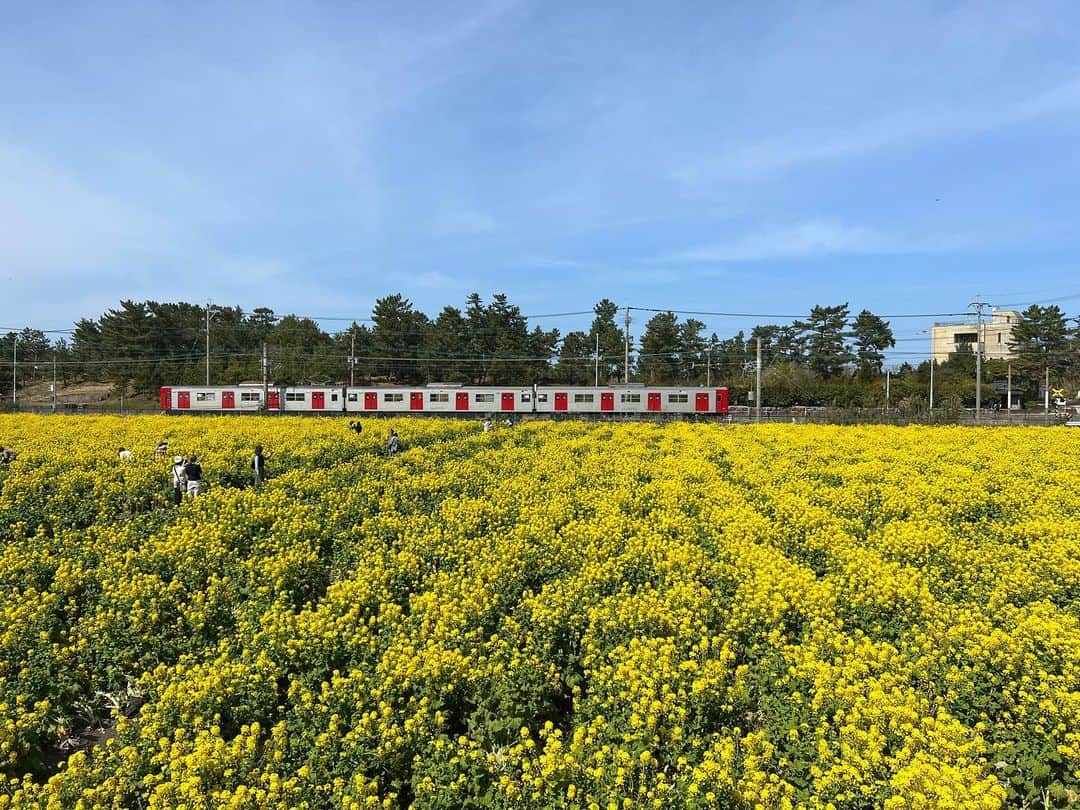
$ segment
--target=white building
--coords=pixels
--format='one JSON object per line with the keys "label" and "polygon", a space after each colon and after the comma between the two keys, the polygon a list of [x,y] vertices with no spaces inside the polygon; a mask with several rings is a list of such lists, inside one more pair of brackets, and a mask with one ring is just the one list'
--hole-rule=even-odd
{"label": "white building", "polygon": [[[1015,356],[1010,345],[1013,328],[1020,320],[1020,313],[1012,310],[995,310],[982,322],[983,359],[1010,359]],[[931,354],[934,363],[943,363],[963,346],[967,346],[974,353],[978,338],[976,321],[958,323],[941,323],[933,325],[931,341]]]}

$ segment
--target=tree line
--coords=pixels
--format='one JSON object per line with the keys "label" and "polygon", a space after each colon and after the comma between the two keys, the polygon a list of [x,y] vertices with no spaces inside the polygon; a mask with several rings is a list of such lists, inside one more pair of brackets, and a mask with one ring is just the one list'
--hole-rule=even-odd
{"label": "tree line", "polygon": [[[269,381],[281,384],[419,384],[439,382],[485,385],[546,383],[587,384],[629,380],[648,384],[727,385],[736,403],[747,403],[753,385],[758,338],[762,346],[764,401],[771,405],[875,406],[884,403],[883,370],[887,351],[896,345],[890,322],[865,309],[852,316],[848,304],[813,307],[806,317],[784,324],[764,324],[725,338],[707,333],[704,322],[669,311],[654,312],[644,325],[639,341],[628,340],[618,306],[608,298],[595,303],[590,329],[566,332],[533,326],[505,294],[495,294],[486,302],[474,292],[461,308],[447,305],[432,319],[399,293],[377,299],[369,322],[352,324],[330,333],[312,319],[292,314],[280,316],[268,308],[213,307],[210,311],[210,376],[214,385],[262,380],[264,346]],[[151,394],[161,385],[205,383],[207,308],[189,302],[123,301],[97,318],[81,318],[67,336],[54,340],[40,330],[26,329],[0,337],[0,357],[12,357],[12,340],[17,341],[19,384],[51,379],[54,361],[59,381],[65,384],[82,381],[126,382],[129,391]],[[1080,375],[1080,329],[1056,306],[1032,306],[1024,311],[1013,333],[1013,381],[1028,401],[1037,398],[1047,368],[1055,382],[1074,390]],[[974,355],[963,347],[936,368],[936,402],[969,407],[975,397]],[[930,361],[915,365],[904,363],[890,371],[892,403],[915,410],[929,406]],[[997,394],[991,383],[1005,372],[1002,362],[985,363],[983,402],[991,403]],[[630,371],[624,368],[629,347]]]}

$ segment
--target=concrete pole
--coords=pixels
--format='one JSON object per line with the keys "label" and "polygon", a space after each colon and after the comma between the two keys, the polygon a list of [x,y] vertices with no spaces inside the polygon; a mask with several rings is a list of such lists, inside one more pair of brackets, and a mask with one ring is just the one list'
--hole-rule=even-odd
{"label": "concrete pole", "polygon": [[936,361],[932,356],[931,360],[930,375],[929,402],[929,408],[932,416],[934,404],[934,374]]}
{"label": "concrete pole", "polygon": [[983,339],[982,334],[982,304],[977,304],[977,339],[976,343],[977,347],[976,360],[976,395],[975,420],[979,421],[981,413],[981,390],[982,368]]}
{"label": "concrete pole", "polygon": [[624,383],[629,383],[629,342],[630,308],[626,306],[625,313],[625,331],[624,336],[625,340],[624,357]]}
{"label": "concrete pole", "polygon": [[759,336],[756,341],[756,372],[755,395],[755,421],[760,423],[761,413],[761,395],[762,387],[761,383],[762,361],[762,348],[761,337]]}
{"label": "concrete pole", "polygon": [[1047,364],[1045,370],[1044,393],[1044,413],[1047,423],[1049,420],[1049,369]]}
{"label": "concrete pole", "polygon": [[1007,412],[1011,414],[1012,407],[1011,384],[1011,361],[1007,366]]}
{"label": "concrete pole", "polygon": [[597,332],[596,336],[594,360],[594,387],[598,387],[599,361],[599,333]]}
{"label": "concrete pole", "polygon": [[264,411],[268,409],[268,373],[267,350],[267,346],[264,340],[262,347],[262,366],[263,392],[262,407]]}
{"label": "concrete pole", "polygon": [[205,312],[205,332],[206,354],[206,386],[210,386],[210,306],[208,302]]}

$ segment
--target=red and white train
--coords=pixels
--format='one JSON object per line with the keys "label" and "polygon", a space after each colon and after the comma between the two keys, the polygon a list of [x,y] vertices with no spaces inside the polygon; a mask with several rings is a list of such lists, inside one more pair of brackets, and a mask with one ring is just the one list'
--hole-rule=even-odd
{"label": "red and white train", "polygon": [[216,413],[273,412],[325,414],[496,414],[641,414],[650,415],[689,414],[726,416],[729,411],[728,388],[671,387],[629,384],[594,387],[547,385],[519,386],[461,386],[433,384],[423,387],[273,386],[266,388],[266,403],[264,408],[264,388],[258,385],[221,386],[164,386],[160,392],[161,410],[172,413]]}

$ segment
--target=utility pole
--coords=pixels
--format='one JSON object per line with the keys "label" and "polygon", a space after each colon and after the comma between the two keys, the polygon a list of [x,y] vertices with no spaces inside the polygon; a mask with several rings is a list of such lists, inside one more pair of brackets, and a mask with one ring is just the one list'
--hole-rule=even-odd
{"label": "utility pole", "polygon": [[931,418],[934,405],[934,374],[936,363],[936,359],[933,355],[931,356],[929,398],[929,407]]}
{"label": "utility pole", "polygon": [[52,411],[55,413],[57,405],[57,361],[56,352],[54,348],[54,355],[52,364],[53,368],[52,397]]}
{"label": "utility pole", "polygon": [[1009,414],[1011,414],[1012,406],[1012,397],[1011,374],[1011,362],[1009,362],[1007,366],[1007,410]]}
{"label": "utility pole", "polygon": [[262,374],[263,388],[262,407],[264,411],[268,409],[268,372],[267,345],[265,340],[262,345]]}
{"label": "utility pole", "polygon": [[756,341],[756,372],[755,395],[755,421],[760,423],[761,413],[761,398],[762,346],[761,337],[759,336]]}
{"label": "utility pole", "polygon": [[16,373],[17,361],[17,344],[18,334],[12,331],[13,343],[12,379],[12,407],[15,411],[17,403],[16,394],[17,377]]}
{"label": "utility pole", "polygon": [[629,383],[629,338],[630,316],[630,309],[628,305],[625,310],[625,326],[624,337],[625,341],[624,356],[624,384]]}
{"label": "utility pole", "polygon": [[599,334],[597,331],[596,338],[594,361],[594,386],[598,388],[599,359]]}
{"label": "utility pole", "polygon": [[1045,420],[1049,422],[1049,397],[1050,393],[1049,386],[1049,368],[1047,364],[1045,368],[1044,395],[1044,410]]}
{"label": "utility pole", "polygon": [[210,386],[210,322],[212,315],[216,314],[221,311],[220,308],[215,307],[208,301],[205,311],[205,327],[206,349],[206,385]]}
{"label": "utility pole", "polygon": [[707,380],[706,387],[711,387],[711,362],[713,345],[711,341],[709,342],[707,353]]}
{"label": "utility pole", "polygon": [[889,411],[890,395],[891,374],[891,370],[887,369],[886,372],[885,395],[885,412],[887,416]]}
{"label": "utility pole", "polygon": [[350,368],[349,383],[351,388],[354,384],[355,351],[355,321],[353,328],[351,331],[351,340],[349,364]]}
{"label": "utility pole", "polygon": [[983,341],[982,315],[984,307],[989,305],[977,299],[969,305],[976,310],[976,325],[977,329],[976,338],[976,396],[975,419],[978,423],[981,413],[981,392]]}

